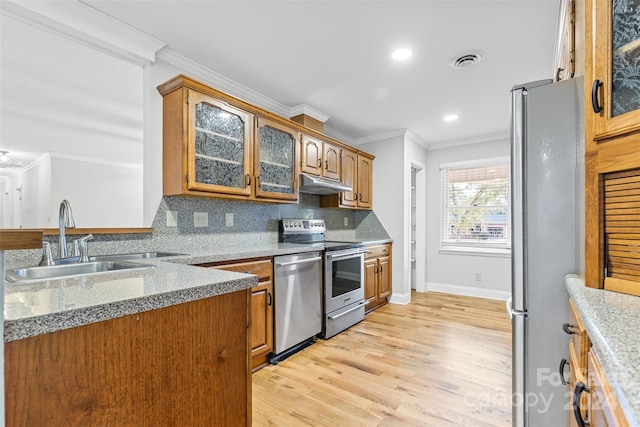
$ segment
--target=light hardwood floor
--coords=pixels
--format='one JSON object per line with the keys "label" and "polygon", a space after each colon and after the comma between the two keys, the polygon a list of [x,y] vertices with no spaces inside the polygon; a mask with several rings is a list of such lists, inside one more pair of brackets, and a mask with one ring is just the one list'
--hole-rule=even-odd
{"label": "light hardwood floor", "polygon": [[503,302],[437,293],[413,293],[411,303],[405,306],[388,304],[369,314],[363,322],[326,341],[322,340],[275,366],[271,365],[253,374],[253,426],[511,426],[511,345],[510,324]]}

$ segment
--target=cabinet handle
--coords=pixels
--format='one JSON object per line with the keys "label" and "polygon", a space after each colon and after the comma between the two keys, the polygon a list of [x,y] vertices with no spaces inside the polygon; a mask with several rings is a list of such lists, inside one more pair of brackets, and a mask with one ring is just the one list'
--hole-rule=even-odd
{"label": "cabinet handle", "polygon": [[325,160],[325,170],[328,170],[328,160]]}
{"label": "cabinet handle", "polygon": [[582,382],[578,382],[575,387],[574,391],[573,400],[573,410],[576,421],[579,427],[585,427],[589,426],[589,422],[583,419],[581,410],[580,405],[580,397],[583,392],[590,392],[589,388]]}
{"label": "cabinet handle", "polygon": [[362,201],[362,193],[359,193],[359,200]]}
{"label": "cabinet handle", "polygon": [[383,270],[383,266],[380,266],[380,270],[378,271],[382,272]]}
{"label": "cabinet handle", "polygon": [[246,186],[251,186],[251,176],[250,174],[246,174]]}
{"label": "cabinet handle", "polygon": [[322,160],[320,159],[318,159],[318,168],[321,168],[322,166]]}
{"label": "cabinet handle", "polygon": [[562,326],[562,328],[565,333],[570,335],[575,334],[575,331],[574,331],[570,328],[574,328],[575,326],[568,323],[564,323]]}
{"label": "cabinet handle", "polygon": [[598,93],[600,88],[604,85],[603,84],[600,80],[596,79],[593,83],[592,88],[592,105],[593,109],[596,114],[602,112],[603,108],[603,107],[599,105]]}
{"label": "cabinet handle", "polygon": [[569,364],[566,358],[563,358],[560,363],[559,368],[559,372],[561,380],[562,385],[567,385],[564,374],[565,367]]}
{"label": "cabinet handle", "polygon": [[379,269],[378,271],[378,266],[375,266],[374,268],[374,272],[377,273],[378,273]]}
{"label": "cabinet handle", "polygon": [[268,306],[271,306],[272,304],[272,293],[270,292],[269,291],[267,295],[268,297]]}

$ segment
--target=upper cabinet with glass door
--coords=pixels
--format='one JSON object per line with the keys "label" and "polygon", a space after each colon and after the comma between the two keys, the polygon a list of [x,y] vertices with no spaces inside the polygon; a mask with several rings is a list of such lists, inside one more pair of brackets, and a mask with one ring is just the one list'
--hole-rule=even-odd
{"label": "upper cabinet with glass door", "polygon": [[594,116],[594,136],[597,141],[622,135],[640,129],[640,0],[593,0],[595,7],[594,21],[592,27],[595,32],[592,37],[594,45],[592,93],[591,100]]}
{"label": "upper cabinet with glass door", "polygon": [[253,116],[243,111],[231,107],[220,101],[189,89],[188,102],[188,153],[193,153],[188,156],[188,174],[187,185],[190,190],[197,190],[250,196],[251,192],[250,140]]}
{"label": "upper cabinet with glass door", "polygon": [[256,198],[284,199],[294,201],[298,199],[298,175],[296,171],[296,151],[299,139],[297,130],[274,121],[258,117],[254,153],[254,171],[256,179]]}

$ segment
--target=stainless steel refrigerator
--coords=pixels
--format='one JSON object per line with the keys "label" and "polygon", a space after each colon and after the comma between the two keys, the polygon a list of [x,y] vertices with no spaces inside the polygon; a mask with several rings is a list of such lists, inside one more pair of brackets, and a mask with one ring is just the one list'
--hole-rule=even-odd
{"label": "stainless steel refrigerator", "polygon": [[576,170],[577,164],[579,106],[576,80],[568,80],[554,83],[548,80],[519,85],[512,89],[511,109],[512,295],[507,307],[512,319],[513,427],[528,426],[535,427],[568,425],[567,388],[562,382],[559,367],[561,359],[566,357],[568,341],[561,327],[568,317],[568,294],[564,285],[564,275],[576,272],[576,233],[579,222],[576,218]]}

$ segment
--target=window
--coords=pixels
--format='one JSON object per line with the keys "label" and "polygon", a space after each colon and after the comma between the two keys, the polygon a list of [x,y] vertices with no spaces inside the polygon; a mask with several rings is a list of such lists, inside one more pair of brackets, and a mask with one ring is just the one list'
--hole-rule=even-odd
{"label": "window", "polygon": [[441,165],[442,204],[441,221],[441,248],[455,249],[454,247],[482,250],[495,249],[510,249],[510,171],[508,157],[470,162],[464,162]]}

